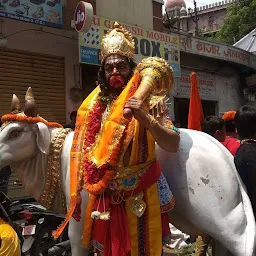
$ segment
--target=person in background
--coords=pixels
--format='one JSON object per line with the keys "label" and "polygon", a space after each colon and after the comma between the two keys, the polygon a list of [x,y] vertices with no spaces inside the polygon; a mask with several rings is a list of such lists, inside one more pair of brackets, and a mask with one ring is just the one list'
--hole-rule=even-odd
{"label": "person in background", "polygon": [[256,106],[250,105],[245,105],[239,109],[235,116],[234,120],[238,135],[241,140],[241,145],[237,151],[235,158],[235,164],[238,172],[247,189],[248,195],[251,201],[255,217],[256,215]]}
{"label": "person in background", "polygon": [[181,124],[179,120],[177,120],[173,122],[173,125],[177,128],[181,128]]}
{"label": "person in background", "polygon": [[77,111],[72,111],[70,115],[70,120],[72,121],[68,124],[63,127],[65,128],[71,128],[73,131],[75,129],[75,125],[76,121]]}
{"label": "person in background", "polygon": [[212,136],[218,140],[220,142],[221,142],[225,141],[226,135],[225,123],[223,119],[219,117],[215,116],[207,116],[202,122],[202,131]]}
{"label": "person in background", "polygon": [[226,111],[222,117],[222,118],[225,122],[226,132],[226,138],[224,142],[221,143],[230,151],[233,156],[235,155],[237,151],[240,146],[240,142],[237,138],[237,134],[234,121],[236,111],[228,111],[227,113]]}

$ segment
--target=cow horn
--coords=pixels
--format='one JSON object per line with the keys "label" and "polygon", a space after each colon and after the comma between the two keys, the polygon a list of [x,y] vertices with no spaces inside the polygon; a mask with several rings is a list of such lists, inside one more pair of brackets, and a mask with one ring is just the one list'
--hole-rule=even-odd
{"label": "cow horn", "polygon": [[11,105],[11,111],[20,111],[20,101],[16,95],[14,93],[13,95]]}
{"label": "cow horn", "polygon": [[31,87],[30,86],[27,90],[25,97],[25,100],[34,100],[34,97],[33,92]]}
{"label": "cow horn", "polygon": [[38,115],[36,103],[33,95],[32,89],[33,88],[29,87],[26,93],[25,100],[25,105],[24,112],[26,116],[35,117]]}

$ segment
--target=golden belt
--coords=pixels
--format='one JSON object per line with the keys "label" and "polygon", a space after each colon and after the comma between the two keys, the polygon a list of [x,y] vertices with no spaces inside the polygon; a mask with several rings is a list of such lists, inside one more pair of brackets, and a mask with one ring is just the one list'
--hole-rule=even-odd
{"label": "golden belt", "polygon": [[116,172],[115,176],[113,180],[110,184],[109,186],[110,190],[123,190],[127,191],[134,190],[137,186],[140,180],[140,179],[146,172],[156,160],[157,159],[152,160],[142,164],[124,167],[125,166],[119,166],[115,168]]}

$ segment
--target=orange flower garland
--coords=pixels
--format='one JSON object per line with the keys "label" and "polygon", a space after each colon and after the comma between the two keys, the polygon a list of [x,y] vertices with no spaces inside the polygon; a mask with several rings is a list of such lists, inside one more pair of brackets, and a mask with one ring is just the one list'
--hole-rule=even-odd
{"label": "orange flower garland", "polygon": [[[85,135],[85,139],[83,149],[84,150],[83,167],[84,184],[86,185],[86,189],[89,193],[94,195],[98,195],[105,192],[108,187],[109,183],[113,180],[115,172],[112,166],[116,166],[120,152],[121,142],[118,143],[113,149],[108,163],[98,167],[92,162],[88,156],[89,150],[95,145],[97,136],[100,130],[101,124],[102,116],[107,107],[107,103],[105,102],[103,97],[99,97],[96,103],[93,107],[88,114],[88,120],[87,125],[88,123],[87,129]],[[79,195],[84,185],[79,181],[80,184],[77,191],[77,195]],[[126,125],[130,122],[126,121]]]}
{"label": "orange flower garland", "polygon": [[62,128],[64,127],[60,124],[56,122],[49,122],[44,119],[43,118],[39,116],[35,117],[31,117],[24,115],[20,115],[12,113],[8,114],[3,115],[1,119],[3,123],[6,122],[15,121],[19,122],[32,123],[36,123],[41,122],[45,124],[46,126],[51,127]]}
{"label": "orange flower garland", "polygon": [[[107,106],[107,105],[100,97],[97,102],[89,114],[88,121],[91,125],[87,129],[85,137],[84,148],[85,153],[83,163],[84,161],[84,182],[86,186],[86,190],[91,194],[96,195],[103,193],[107,188],[111,180],[112,180],[116,171],[112,170],[110,165],[105,165],[99,168],[96,167],[88,158],[88,149],[92,147],[96,142],[96,136],[100,129],[102,116]],[[82,187],[81,185],[80,191]]]}
{"label": "orange flower garland", "polygon": [[104,192],[108,186],[110,182],[113,178],[115,172],[112,170],[107,170],[104,175],[102,179],[97,183],[93,184],[86,182],[86,190],[90,193],[95,195],[100,194]]}

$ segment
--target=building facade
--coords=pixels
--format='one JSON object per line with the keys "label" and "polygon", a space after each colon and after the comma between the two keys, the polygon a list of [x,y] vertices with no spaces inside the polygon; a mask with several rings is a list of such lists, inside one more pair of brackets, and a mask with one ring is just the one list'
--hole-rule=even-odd
{"label": "building facade", "polygon": [[[210,42],[204,39],[174,30],[165,33],[129,24],[120,23],[133,34],[136,47],[135,61],[139,61],[143,58],[150,56],[157,56],[166,59],[173,68],[175,76],[175,85],[173,90],[169,96],[170,98],[169,112],[172,119],[181,121],[182,127],[187,127],[190,91],[190,81],[189,76],[191,72],[197,72],[200,94],[202,101],[205,115],[220,115],[229,110],[236,110],[244,101],[243,89],[245,85],[244,77],[255,70],[255,56],[247,52],[228,45]],[[83,86],[86,95],[95,87],[95,83],[100,62],[99,57],[101,36],[111,27],[114,21],[103,17],[95,16],[91,31],[79,34],[79,49],[80,53],[79,58],[83,71]]]}
{"label": "building facade", "polygon": [[[195,35],[195,10],[190,8],[186,8],[185,0],[167,0],[165,4],[165,12],[163,17],[166,28],[170,28],[189,33]],[[197,7],[197,13],[199,33],[205,36],[210,36],[218,31],[224,23],[226,15],[228,5],[236,0],[226,0],[224,1],[220,1],[215,3],[209,4],[203,6]]]}
{"label": "building facade", "polygon": [[175,79],[175,86],[170,96],[171,101],[170,109],[170,113],[173,119],[180,122],[181,126],[185,128],[187,127],[191,85],[189,75],[190,77],[191,72],[196,72],[200,96],[205,117],[206,115],[215,115],[222,116],[223,113],[229,110],[237,110],[243,103],[243,95],[240,88],[241,84],[241,80],[240,76],[242,75],[239,69],[234,65],[230,64],[230,63],[219,59],[215,59],[198,55],[192,55],[185,52],[181,52],[181,77]]}
{"label": "building facade", "polygon": [[[171,114],[175,119],[174,102],[179,105],[177,98],[188,98],[188,93],[183,90],[185,78],[192,70],[213,82],[215,94],[211,91],[207,97],[206,91],[202,89],[202,98],[210,97],[212,101],[219,102],[215,110],[216,114],[223,112],[227,109],[236,107],[239,103],[241,82],[239,77],[243,74],[244,66],[249,76],[251,68],[249,62],[251,58],[239,50],[222,45],[210,43],[185,33],[174,31],[168,31],[169,35],[163,32],[162,8],[163,0],[131,1],[113,0],[106,1],[96,0],[89,0],[94,9],[93,35],[98,39],[90,41],[90,36],[76,33],[72,27],[72,22],[75,8],[79,1],[75,0],[61,1],[61,6],[38,2],[35,1],[25,13],[23,4],[23,14],[18,15],[18,8],[21,14],[21,6],[16,8],[11,8],[8,2],[0,11],[1,20],[0,43],[0,54],[1,70],[4,75],[0,77],[0,90],[5,99],[0,104],[1,115],[8,111],[9,103],[12,93],[17,93],[20,98],[23,98],[28,85],[33,87],[42,116],[50,120],[58,121],[63,124],[69,122],[69,115],[72,111],[77,109],[82,101],[95,86],[99,64],[99,60],[88,60],[88,51],[94,53],[99,52],[100,44],[100,35],[110,28],[112,22],[116,20],[122,23],[131,31],[135,38],[138,61],[145,57],[155,55],[165,58],[175,70],[176,78],[175,90],[173,92],[173,104],[171,108]],[[236,95],[232,97],[234,103],[227,105],[221,102],[220,89],[231,88],[236,83]],[[224,9],[230,0],[204,7],[200,7],[198,11],[200,15],[204,13],[216,13]],[[166,2],[166,9],[184,8],[184,0],[171,0]],[[36,15],[36,10],[44,10],[44,16]],[[26,16],[31,8],[31,14],[31,20],[26,20]],[[227,82],[223,77],[230,77]],[[84,43],[81,47],[81,39]],[[97,42],[97,46],[91,44]],[[231,91],[235,95],[235,90]]]}
{"label": "building facade", "polygon": [[[90,69],[90,67],[85,70],[79,63],[78,40],[78,35],[72,27],[72,22],[76,6],[80,0],[46,1],[35,0],[28,3],[24,0],[20,0],[15,4],[10,1],[6,1],[0,5],[0,50],[1,74],[5,74],[0,79],[0,92],[4,99],[0,104],[0,114],[2,115],[9,111],[9,104],[13,93],[16,93],[23,100],[27,87],[31,86],[38,102],[40,114],[50,121],[57,121],[63,124],[69,122],[69,115],[72,111],[77,109],[82,100],[88,94],[88,88],[82,89],[82,81]],[[95,14],[138,26],[156,30],[163,30],[161,7],[164,1],[160,0],[127,1],[117,0],[102,1],[100,0],[87,0],[92,4]],[[85,95],[81,92],[86,91]]]}
{"label": "building facade", "polygon": [[0,59],[1,63],[0,68],[1,75],[0,82],[0,93],[4,100],[0,104],[0,115],[10,111],[10,103],[13,92],[20,98],[23,107],[25,92],[30,85],[34,92],[38,106],[40,115],[51,121],[57,121],[62,124],[66,124],[66,105],[67,101],[66,84],[75,84],[74,71],[74,66],[78,65],[77,40],[77,34],[70,28],[70,22],[65,25],[65,16],[63,10],[65,10],[65,6],[62,2],[52,1],[44,2],[35,0],[28,3],[25,1],[19,0],[15,6],[9,1],[4,2],[0,11],[1,32],[0,30]]}

